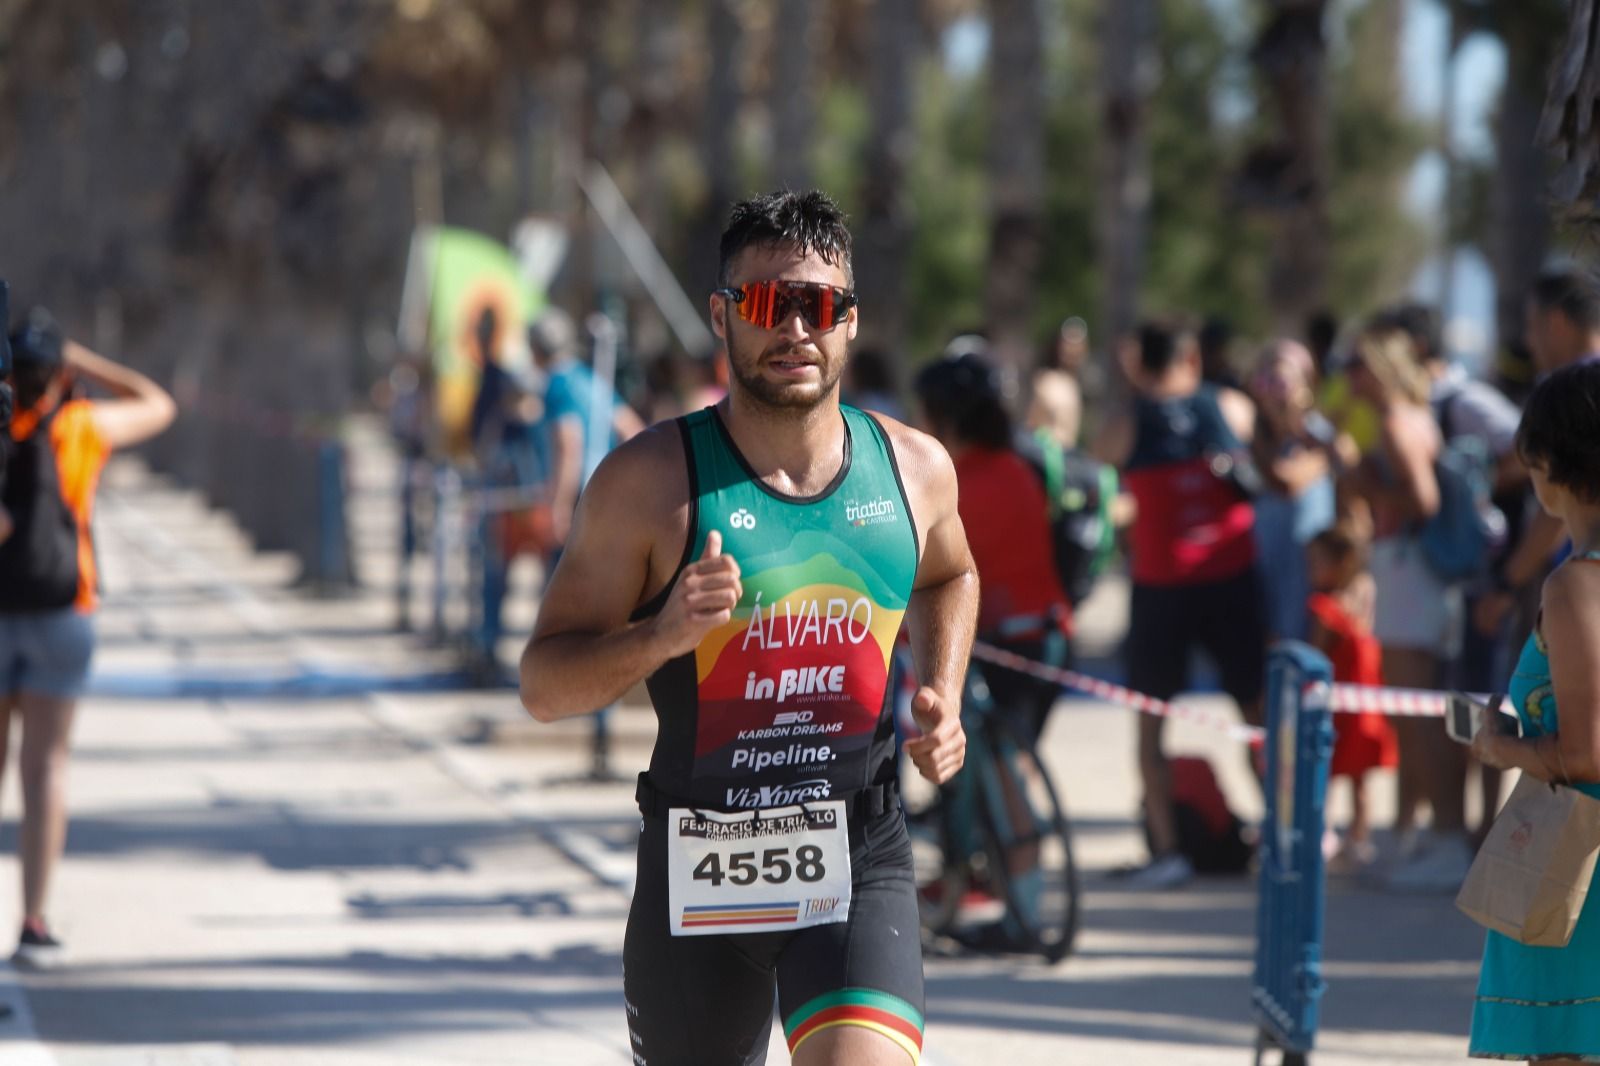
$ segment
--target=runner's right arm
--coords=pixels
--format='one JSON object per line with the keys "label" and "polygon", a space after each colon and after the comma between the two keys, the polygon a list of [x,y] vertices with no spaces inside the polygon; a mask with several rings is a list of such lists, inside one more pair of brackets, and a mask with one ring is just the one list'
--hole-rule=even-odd
{"label": "runner's right arm", "polygon": [[664,663],[695,648],[708,631],[727,622],[742,592],[738,563],[720,552],[720,534],[712,531],[700,558],[679,573],[665,606],[653,618],[631,621],[633,610],[676,568],[688,533],[688,487],[676,428],[670,424],[636,438],[603,461],[579,499],[571,537],[547,587],[534,632],[520,661],[521,702],[535,719],[547,722],[589,713],[610,705]]}

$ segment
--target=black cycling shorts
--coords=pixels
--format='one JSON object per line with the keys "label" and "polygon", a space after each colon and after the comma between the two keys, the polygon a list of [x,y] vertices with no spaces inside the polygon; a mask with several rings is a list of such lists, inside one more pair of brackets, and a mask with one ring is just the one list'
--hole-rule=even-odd
{"label": "black cycling shorts", "polygon": [[[992,663],[974,661],[988,687],[994,706],[1018,741],[1030,747],[1036,746],[1052,709],[1061,696],[1061,686],[1056,682],[1045,680]],[[1066,650],[1040,638],[1021,641],[994,641],[998,647],[1029,660],[1060,668],[1070,667]]]}
{"label": "black cycling shorts", "polygon": [[1244,708],[1254,703],[1263,691],[1267,640],[1264,597],[1259,577],[1253,568],[1231,579],[1178,586],[1133,585],[1126,650],[1128,685],[1135,690],[1166,701],[1188,688],[1190,658],[1194,649],[1204,650],[1218,667],[1222,689]]}
{"label": "black cycling shorts", "polygon": [[851,828],[852,901],[848,921],[786,932],[674,937],[670,932],[667,880],[667,830],[664,818],[645,816],[638,848],[638,874],[624,944],[624,991],[635,1066],[757,1066],[765,1062],[771,1032],[774,990],[791,1054],[810,1035],[836,1025],[856,1025],[874,1029],[903,1047],[914,1065],[920,1056],[924,989],[918,912],[910,844],[899,806]]}

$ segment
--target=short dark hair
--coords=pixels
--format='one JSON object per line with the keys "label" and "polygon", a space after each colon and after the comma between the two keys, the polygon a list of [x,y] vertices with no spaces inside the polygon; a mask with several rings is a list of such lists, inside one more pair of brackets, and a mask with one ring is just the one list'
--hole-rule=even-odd
{"label": "short dark hair", "polygon": [[1305,324],[1306,343],[1316,358],[1323,360],[1336,343],[1339,333],[1339,321],[1332,312],[1325,310],[1318,310],[1309,315]]}
{"label": "short dark hair", "polygon": [[[30,410],[38,404],[64,366],[65,333],[51,314],[44,307],[32,307],[22,322],[10,333],[8,341],[12,354],[12,380],[15,406],[19,410]],[[0,460],[0,471],[4,461]]]}
{"label": "short dark hair", "polygon": [[963,443],[998,450],[1009,448],[1012,440],[1011,420],[1001,394],[998,376],[993,365],[986,356],[969,351],[959,354],[943,356],[924,366],[915,379],[914,390],[929,419],[938,424]]}
{"label": "short dark hair", "polygon": [[1150,319],[1140,324],[1137,334],[1140,367],[1148,374],[1162,374],[1173,365],[1185,346],[1195,342],[1195,330],[1188,323],[1175,319]]}
{"label": "short dark hair", "polygon": [[1225,358],[1233,339],[1234,331],[1231,322],[1224,317],[1212,315],[1206,318],[1199,330],[1196,338],[1203,359],[1209,361],[1220,361]]}
{"label": "short dark hair", "polygon": [[1558,312],[1582,329],[1591,332],[1600,330],[1600,294],[1590,279],[1574,271],[1553,271],[1540,275],[1530,293],[1533,303],[1542,310]]}
{"label": "short dark hair", "polygon": [[852,240],[845,215],[830,197],[818,190],[800,193],[782,190],[742,201],[734,205],[721,237],[718,285],[728,285],[731,262],[745,249],[752,246],[798,246],[804,254],[817,253],[825,262],[843,269],[848,285],[853,286]]}
{"label": "short dark hair", "polygon": [[1600,423],[1600,362],[1588,361],[1562,368],[1549,375],[1536,387],[1526,403],[1516,437],[1516,451],[1525,464],[1543,466],[1551,482],[1568,489],[1585,502],[1600,503]]}
{"label": "short dark hair", "polygon": [[1338,523],[1314,535],[1307,545],[1308,552],[1322,552],[1338,571],[1339,577],[1338,589],[1346,588],[1367,567],[1369,552],[1369,542],[1346,523]]}

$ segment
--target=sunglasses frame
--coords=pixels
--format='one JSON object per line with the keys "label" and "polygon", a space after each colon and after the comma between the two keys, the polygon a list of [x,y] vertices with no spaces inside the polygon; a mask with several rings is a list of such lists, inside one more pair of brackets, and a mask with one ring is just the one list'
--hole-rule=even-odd
{"label": "sunglasses frame", "polygon": [[[746,282],[744,286],[724,286],[713,290],[714,294],[722,296],[734,305],[742,305],[748,298],[744,288],[751,285],[774,285],[808,289],[828,289],[834,293],[835,305],[835,317],[831,323],[815,323],[802,311],[798,312],[810,328],[821,330],[831,330],[846,320],[850,310],[859,306],[859,298],[855,290],[820,283],[787,281],[778,279],[770,279],[765,281]],[[740,319],[760,328],[773,329],[795,312],[793,297],[785,299],[779,311],[780,317],[770,326],[762,327],[740,313],[735,312]]]}

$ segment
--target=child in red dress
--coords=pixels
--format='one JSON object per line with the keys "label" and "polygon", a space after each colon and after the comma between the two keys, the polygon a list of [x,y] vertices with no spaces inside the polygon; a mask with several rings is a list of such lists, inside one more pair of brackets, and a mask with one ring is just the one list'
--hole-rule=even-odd
{"label": "child in red dress", "polygon": [[[1336,682],[1375,686],[1382,684],[1382,650],[1370,631],[1373,596],[1372,578],[1366,569],[1366,544],[1342,524],[1317,535],[1307,546],[1308,570],[1313,594],[1309,597],[1310,643],[1329,657]],[[1352,820],[1336,853],[1330,860],[1330,869],[1352,869],[1371,864],[1376,853],[1372,840],[1365,775],[1372,769],[1392,768],[1398,763],[1396,736],[1387,718],[1380,713],[1335,714],[1336,735],[1330,778],[1348,777],[1352,788]]]}

